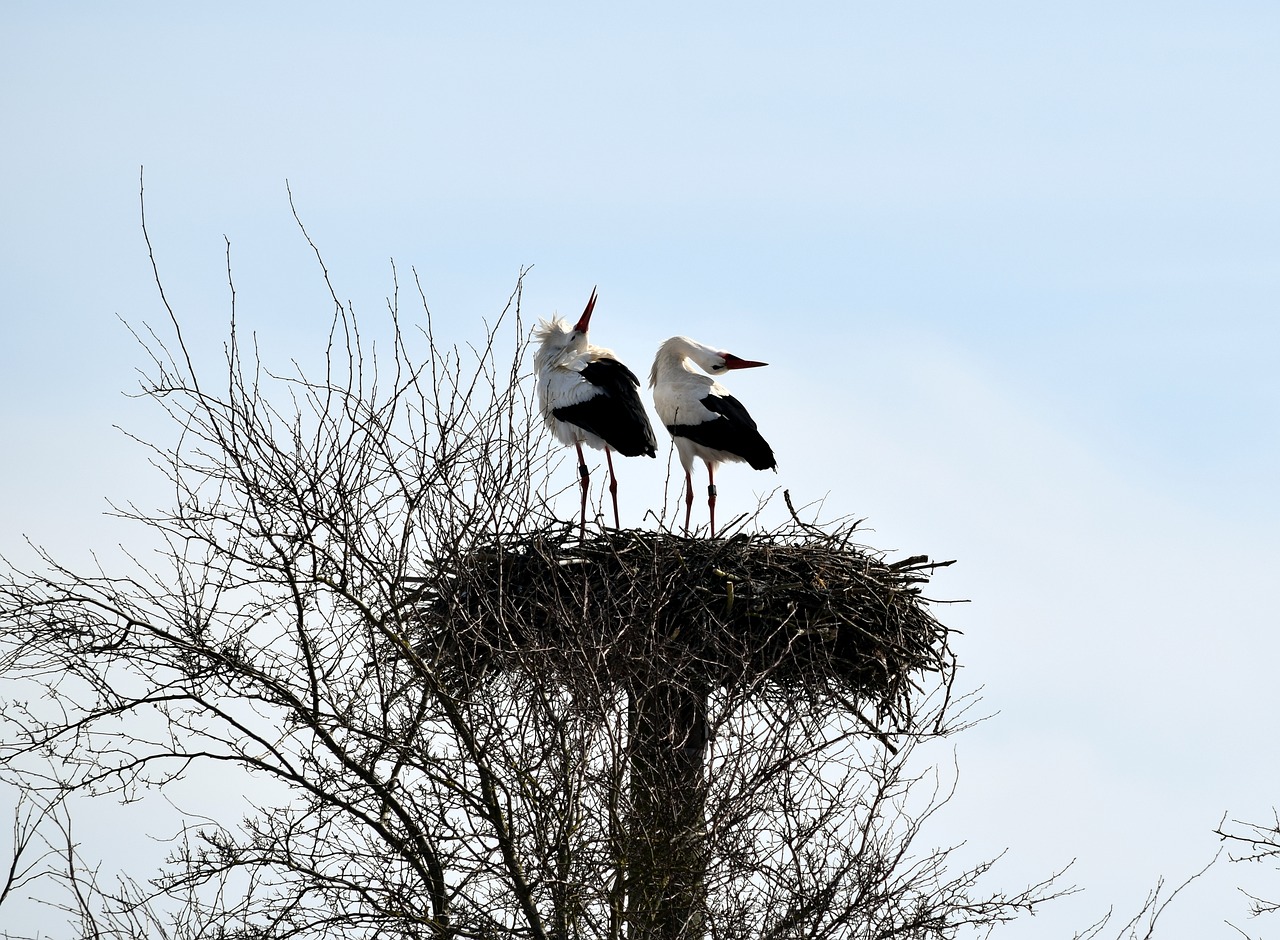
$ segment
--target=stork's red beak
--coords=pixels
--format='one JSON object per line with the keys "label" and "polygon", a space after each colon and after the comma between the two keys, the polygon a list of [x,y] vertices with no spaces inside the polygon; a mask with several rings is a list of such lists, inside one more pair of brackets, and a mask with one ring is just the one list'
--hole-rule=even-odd
{"label": "stork's red beak", "polygon": [[746,360],[729,353],[722,353],[726,369],[741,369],[766,366],[769,363],[758,361]]}
{"label": "stork's red beak", "polygon": [[593,292],[583,314],[575,326],[575,330],[584,334],[588,331],[590,319],[597,299],[596,288],[593,286]]}

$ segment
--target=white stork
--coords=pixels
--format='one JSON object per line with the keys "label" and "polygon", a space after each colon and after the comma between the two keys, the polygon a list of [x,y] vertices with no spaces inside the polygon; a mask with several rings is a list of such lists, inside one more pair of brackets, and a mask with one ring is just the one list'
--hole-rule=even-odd
{"label": "white stork", "polygon": [[616,493],[617,485],[611,457],[611,449],[625,456],[656,455],[656,439],[638,392],[640,380],[608,349],[592,345],[588,339],[589,322],[596,302],[595,288],[581,318],[573,325],[558,316],[539,323],[534,336],[541,343],[534,360],[540,410],[549,430],[562,444],[576,447],[582,494],[580,532],[584,532],[589,472],[582,453],[582,444],[604,450],[609,469],[615,526],[620,528]]}
{"label": "white stork", "polygon": [[694,365],[715,377],[730,370],[765,366],[764,362],[745,360],[682,336],[677,336],[664,341],[657,354],[649,377],[657,413],[675,441],[686,476],[686,508],[685,531],[688,532],[692,502],[692,466],[695,458],[701,458],[707,466],[711,537],[715,538],[715,515],[716,491],[713,472],[719,463],[734,461],[746,462],[756,470],[776,469],[776,462],[771,448],[758,431],[756,423],[739,401],[715,380],[695,370]]}

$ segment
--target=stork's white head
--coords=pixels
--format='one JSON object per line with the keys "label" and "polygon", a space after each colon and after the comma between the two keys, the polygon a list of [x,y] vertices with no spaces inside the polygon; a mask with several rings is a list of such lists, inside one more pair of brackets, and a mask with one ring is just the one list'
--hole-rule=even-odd
{"label": "stork's white head", "polygon": [[534,331],[534,338],[541,344],[535,360],[540,363],[548,363],[564,357],[570,358],[584,352],[588,345],[588,335],[589,323],[596,301],[596,291],[593,287],[593,292],[584,312],[576,324],[571,324],[566,320],[557,316],[548,321],[542,319]]}
{"label": "stork's white head", "polygon": [[659,349],[650,377],[650,386],[656,386],[661,372],[669,368],[683,368],[689,372],[686,362],[691,362],[713,377],[722,375],[729,370],[766,366],[765,362],[743,359],[731,353],[716,349],[683,336],[675,336],[665,341]]}

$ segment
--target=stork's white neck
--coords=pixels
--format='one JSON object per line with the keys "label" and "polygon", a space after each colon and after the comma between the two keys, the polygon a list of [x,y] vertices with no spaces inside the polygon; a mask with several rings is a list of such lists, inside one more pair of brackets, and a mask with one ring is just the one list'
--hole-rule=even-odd
{"label": "stork's white neck", "polygon": [[724,373],[724,357],[719,351],[684,336],[676,336],[668,339],[661,346],[656,356],[650,377],[650,386],[655,387],[677,370],[697,375],[696,369],[701,369],[712,376]]}

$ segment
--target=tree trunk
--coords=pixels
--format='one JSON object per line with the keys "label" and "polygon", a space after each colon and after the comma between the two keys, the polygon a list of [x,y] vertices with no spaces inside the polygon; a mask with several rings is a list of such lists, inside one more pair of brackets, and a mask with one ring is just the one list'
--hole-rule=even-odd
{"label": "tree trunk", "polygon": [[698,940],[705,935],[706,832],[704,815],[706,792],[703,770],[707,741],[706,691],[662,681],[632,693],[629,704],[630,769],[632,808],[628,846],[628,940]]}

